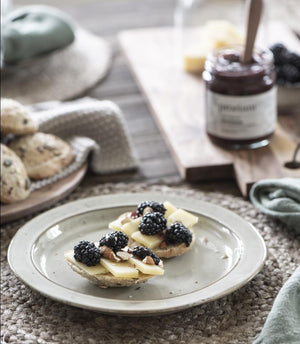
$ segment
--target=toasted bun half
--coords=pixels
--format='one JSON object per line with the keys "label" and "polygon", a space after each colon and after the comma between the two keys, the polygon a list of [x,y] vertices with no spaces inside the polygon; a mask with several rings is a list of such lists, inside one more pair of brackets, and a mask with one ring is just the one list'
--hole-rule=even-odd
{"label": "toasted bun half", "polygon": [[74,271],[94,284],[102,288],[115,287],[127,287],[138,284],[146,282],[149,278],[153,277],[152,275],[148,275],[142,274],[140,271],[139,275],[139,278],[122,278],[113,276],[111,273],[91,275],[72,262],[66,258],[68,264]]}

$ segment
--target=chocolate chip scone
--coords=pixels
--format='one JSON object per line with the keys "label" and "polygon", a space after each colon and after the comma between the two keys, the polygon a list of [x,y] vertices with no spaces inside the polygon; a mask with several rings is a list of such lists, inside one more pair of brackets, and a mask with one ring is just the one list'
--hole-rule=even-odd
{"label": "chocolate chip scone", "polygon": [[52,134],[47,134],[38,132],[38,133],[17,138],[10,143],[9,147],[20,157],[24,164],[30,178],[35,179],[41,179],[50,177],[59,172],[73,161],[74,157],[74,154],[70,145],[66,142]]}
{"label": "chocolate chip scone", "polygon": [[12,99],[5,98],[1,98],[1,133],[8,134],[21,135],[33,133],[37,131],[37,124],[31,116],[29,112],[23,105],[16,101]]}
{"label": "chocolate chip scone", "polygon": [[198,222],[198,218],[185,210],[177,208],[167,201],[162,203],[151,201],[145,201],[138,205],[135,211],[122,214],[118,219],[109,224],[109,228],[121,231],[130,237],[129,246],[133,247],[137,245],[142,245],[152,250],[155,254],[161,258],[169,258],[182,255],[191,249],[195,243],[196,239],[195,233],[192,227]]}
{"label": "chocolate chip scone", "polygon": [[5,145],[1,144],[1,203],[13,203],[25,199],[29,196],[30,192],[30,181],[23,163],[17,155]]}

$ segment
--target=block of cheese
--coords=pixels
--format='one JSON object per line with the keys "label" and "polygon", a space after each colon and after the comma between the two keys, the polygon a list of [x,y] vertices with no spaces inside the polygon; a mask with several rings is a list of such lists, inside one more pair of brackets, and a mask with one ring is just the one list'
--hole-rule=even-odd
{"label": "block of cheese", "polygon": [[243,36],[237,27],[225,20],[211,20],[206,23],[204,29],[206,34],[207,39],[212,42],[214,48],[220,48],[228,45],[243,44],[244,41]]}
{"label": "block of cheese", "polygon": [[206,23],[202,28],[202,34],[195,37],[194,42],[190,43],[188,47],[184,50],[184,61],[183,59],[184,68],[187,72],[198,73],[202,72],[204,70],[205,62],[207,56],[213,49],[228,46],[228,45],[243,44],[244,38],[238,28],[229,22],[225,20],[211,20]]}
{"label": "block of cheese", "polygon": [[186,50],[184,54],[184,61],[183,59],[184,69],[188,72],[193,73],[202,72],[204,69],[204,67],[206,59],[208,53],[213,50],[213,48],[212,44],[208,44],[207,41],[199,41],[197,45],[198,46],[193,46],[187,49]]}

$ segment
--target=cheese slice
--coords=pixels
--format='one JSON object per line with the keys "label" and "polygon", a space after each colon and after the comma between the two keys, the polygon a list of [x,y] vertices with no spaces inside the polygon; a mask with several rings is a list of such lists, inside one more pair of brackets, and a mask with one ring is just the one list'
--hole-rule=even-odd
{"label": "cheese slice", "polygon": [[134,232],[138,231],[138,228],[141,222],[141,217],[137,217],[139,218],[133,219],[129,222],[124,224],[121,228],[121,231],[130,237]]}
{"label": "cheese slice", "polygon": [[124,213],[117,219],[116,220],[109,223],[109,228],[113,230],[120,231],[122,230],[122,226],[126,223],[127,223],[131,222],[132,218],[131,217],[131,212],[128,212]]}
{"label": "cheese slice", "polygon": [[139,271],[131,265],[128,261],[124,262],[113,262],[105,258],[101,258],[100,262],[103,267],[116,277],[125,278],[134,278],[138,277],[139,273]]}
{"label": "cheese slice", "polygon": [[165,216],[166,219],[174,212],[178,209],[168,201],[165,201],[164,204],[165,209],[166,207],[166,212],[164,216]]}
{"label": "cheese slice", "polygon": [[122,229],[122,225],[119,219],[116,220],[111,222],[110,222],[108,226],[111,229],[117,231],[121,231]]}
{"label": "cheese slice", "polygon": [[172,224],[176,222],[182,223],[182,224],[188,228],[190,228],[195,225],[198,221],[198,217],[197,217],[186,211],[182,209],[179,209],[174,212],[168,217],[167,225],[168,227]]}
{"label": "cheese slice", "polygon": [[74,251],[72,250],[68,251],[64,254],[64,255],[66,259],[67,260],[71,263],[78,266],[80,268],[86,272],[91,275],[105,274],[108,273],[107,269],[103,267],[100,263],[94,266],[90,266],[90,267],[82,263],[77,261],[74,257]]}
{"label": "cheese slice", "polygon": [[135,232],[134,232],[131,237],[136,241],[146,247],[152,249],[158,247],[163,240],[161,236],[159,234],[155,235],[145,235],[143,234],[139,231]]}
{"label": "cheese slice", "polygon": [[143,273],[145,274],[154,275],[162,275],[164,274],[164,270],[160,267],[157,265],[151,265],[143,263],[141,260],[132,257],[129,260],[133,265]]}

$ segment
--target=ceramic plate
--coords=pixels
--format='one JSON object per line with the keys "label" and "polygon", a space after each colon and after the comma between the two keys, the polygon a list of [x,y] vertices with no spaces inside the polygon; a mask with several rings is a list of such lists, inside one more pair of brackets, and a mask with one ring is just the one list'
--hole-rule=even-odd
{"label": "ceramic plate", "polygon": [[[245,284],[261,270],[266,257],[266,248],[262,238],[255,228],[236,214],[221,207],[198,200],[176,197],[169,197],[165,195],[152,193],[126,194],[96,197],[84,199],[61,206],[44,213],[29,222],[20,229],[11,242],[8,253],[8,261],[15,274],[25,283],[33,289],[50,298],[70,305],[102,312],[123,315],[150,315],[174,312],[220,298],[236,290]],[[151,278],[147,283],[127,288],[116,288],[102,289],[95,286],[71,270],[65,261],[63,253],[71,248],[82,239],[97,241],[108,229],[107,224],[124,212],[134,210],[137,204],[145,200],[169,201],[177,207],[186,209],[199,217],[199,223],[194,227],[197,238],[195,245],[192,250],[182,256],[164,261],[165,275]]]}

